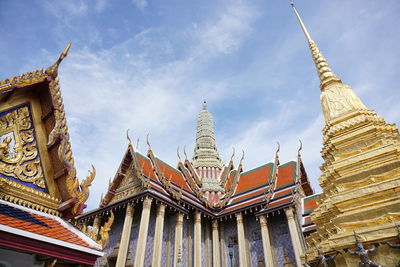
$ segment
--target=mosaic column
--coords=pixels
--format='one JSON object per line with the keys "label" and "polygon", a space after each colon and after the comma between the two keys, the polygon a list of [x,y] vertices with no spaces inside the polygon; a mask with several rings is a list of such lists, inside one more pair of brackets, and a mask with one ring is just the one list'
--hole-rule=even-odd
{"label": "mosaic column", "polygon": [[243,221],[243,217],[241,213],[238,213],[236,214],[237,224],[238,243],[239,249],[239,266],[242,267],[246,267],[248,262],[248,260],[246,250],[246,243],[244,226]]}
{"label": "mosaic column", "polygon": [[176,217],[175,236],[174,256],[174,267],[177,267],[178,265],[178,259],[180,256],[180,262],[182,262],[182,245],[183,225],[183,218],[184,214],[182,213],[178,213]]}
{"label": "mosaic column", "polygon": [[133,217],[134,207],[132,203],[128,203],[126,207],[126,211],[123,228],[122,230],[119,248],[117,258],[116,265],[114,266],[119,267],[124,267],[125,265],[129,243]]}
{"label": "mosaic column", "polygon": [[220,227],[221,238],[220,239],[220,254],[222,255],[221,260],[221,267],[226,267],[226,251],[225,236],[225,229],[224,224],[225,223],[221,222]]}
{"label": "mosaic column", "polygon": [[142,267],[144,263],[145,253],[147,241],[148,229],[149,222],[150,216],[150,212],[152,200],[152,198],[149,198],[147,196],[143,202],[143,205],[140,224],[139,233],[137,243],[135,259],[134,264],[135,267]]}
{"label": "mosaic column", "polygon": [[268,267],[273,267],[273,254],[270,239],[268,227],[268,221],[264,214],[258,217],[260,222],[262,238],[265,266]]}
{"label": "mosaic column", "polygon": [[302,246],[300,242],[298,229],[295,220],[293,210],[290,208],[286,208],[285,211],[288,223],[289,229],[290,234],[292,242],[294,252],[296,261],[296,265],[297,267],[301,267],[302,266],[300,257],[302,253]]}
{"label": "mosaic column", "polygon": [[201,253],[201,213],[199,212],[195,212],[194,227],[194,267],[201,267],[202,262]]}
{"label": "mosaic column", "polygon": [[212,237],[213,247],[212,245],[213,251],[213,267],[220,267],[220,254],[219,237],[218,226],[218,222],[217,220],[213,220],[212,223]]}
{"label": "mosaic column", "polygon": [[157,209],[157,213],[155,230],[154,239],[153,253],[152,264],[153,267],[161,267],[162,246],[162,240],[164,225],[164,219],[165,209],[166,205],[162,204],[160,204]]}

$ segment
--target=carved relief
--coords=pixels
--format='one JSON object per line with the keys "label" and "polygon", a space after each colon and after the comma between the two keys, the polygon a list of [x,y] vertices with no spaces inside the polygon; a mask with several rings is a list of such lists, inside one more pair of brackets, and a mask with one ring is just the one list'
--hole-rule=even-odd
{"label": "carved relief", "polygon": [[18,181],[25,185],[38,188],[47,191],[37,145],[29,106],[25,104],[16,108],[0,113],[0,175],[6,178]]}
{"label": "carved relief", "polygon": [[322,93],[321,96],[321,101],[322,107],[326,121],[335,118],[344,113],[352,110],[359,109],[366,109],[366,108],[358,97],[354,93],[349,86],[337,83],[327,87]]}

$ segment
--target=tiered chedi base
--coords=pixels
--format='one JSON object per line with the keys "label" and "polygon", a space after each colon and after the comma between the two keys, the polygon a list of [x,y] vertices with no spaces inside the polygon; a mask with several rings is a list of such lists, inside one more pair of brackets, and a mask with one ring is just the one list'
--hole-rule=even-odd
{"label": "tiered chedi base", "polygon": [[[348,248],[354,248],[355,241],[354,236],[354,231],[364,243],[366,247],[370,244],[386,240],[397,242],[397,230],[395,225],[400,223],[400,149],[398,128],[393,124],[388,124],[372,110],[366,109],[357,109],[344,114],[327,122],[323,130],[324,138],[323,143],[324,147],[321,153],[325,161],[321,168],[322,174],[319,180],[323,193],[318,201],[319,206],[312,215],[312,219],[317,226],[317,231],[306,239],[310,249],[306,257],[311,260],[317,257],[315,247],[328,254]],[[400,259],[400,249],[390,249],[386,246],[380,246],[372,257],[376,262],[388,266],[394,266]],[[359,258],[344,253],[335,260],[337,266],[357,266]]]}

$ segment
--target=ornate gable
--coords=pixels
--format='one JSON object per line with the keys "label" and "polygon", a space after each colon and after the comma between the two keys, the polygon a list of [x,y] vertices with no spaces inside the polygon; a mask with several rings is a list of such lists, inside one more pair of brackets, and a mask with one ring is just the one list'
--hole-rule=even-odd
{"label": "ornate gable", "polygon": [[89,188],[95,176],[95,169],[91,171],[86,179],[80,183],[76,175],[69,136],[58,77],[58,67],[67,54],[71,44],[68,44],[67,48],[63,51],[57,61],[50,67],[45,70],[38,70],[0,81],[0,198],[12,202],[42,211],[66,217],[73,217],[82,213],[82,210],[86,207],[85,203],[89,195]]}

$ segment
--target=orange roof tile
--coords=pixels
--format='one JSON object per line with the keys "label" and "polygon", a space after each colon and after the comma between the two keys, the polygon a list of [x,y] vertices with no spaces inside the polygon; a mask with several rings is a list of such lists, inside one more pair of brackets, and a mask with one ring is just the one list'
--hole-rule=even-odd
{"label": "orange roof tile", "polygon": [[[54,239],[70,243],[75,245],[82,246],[87,248],[101,250],[99,246],[95,247],[87,242],[83,240],[82,236],[78,236],[79,230],[73,228],[69,229],[60,222],[61,218],[42,213],[43,215],[39,214],[40,212],[2,201],[0,203],[0,225],[1,225],[29,232],[35,234]],[[65,225],[69,223],[64,221]],[[90,239],[87,236],[86,239]]]}
{"label": "orange roof tile", "polygon": [[259,167],[248,171],[241,174],[238,186],[237,185],[236,194],[238,194],[259,187],[268,183],[273,171],[273,168],[274,164],[272,163],[268,163]]}
{"label": "orange roof tile", "polygon": [[296,178],[296,162],[292,161],[279,166],[278,171],[278,175],[276,187],[278,189],[280,188],[294,183]]}

